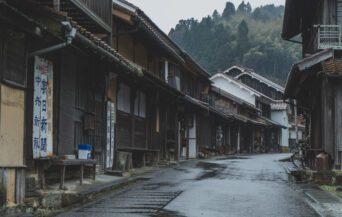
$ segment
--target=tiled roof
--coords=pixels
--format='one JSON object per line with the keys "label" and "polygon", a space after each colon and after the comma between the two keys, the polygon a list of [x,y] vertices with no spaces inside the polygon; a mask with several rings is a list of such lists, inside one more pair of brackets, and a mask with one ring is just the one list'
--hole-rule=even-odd
{"label": "tiled roof", "polygon": [[[237,64],[232,67],[226,70],[225,72],[227,72],[231,69],[235,67],[236,68],[240,69],[242,72],[250,75],[256,79],[257,79],[273,87],[274,88],[279,90],[283,92],[285,91],[285,88],[282,86],[262,76],[257,73],[252,69],[248,68],[244,66],[238,65]],[[237,75],[236,78],[238,78],[243,75],[241,74],[239,75]]]}

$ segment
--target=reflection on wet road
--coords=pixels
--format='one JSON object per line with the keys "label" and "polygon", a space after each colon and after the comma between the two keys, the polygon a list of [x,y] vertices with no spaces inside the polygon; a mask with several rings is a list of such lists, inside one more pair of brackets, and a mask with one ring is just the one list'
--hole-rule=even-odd
{"label": "reflection on wet road", "polygon": [[266,155],[222,157],[214,160],[194,161],[185,162],[176,167],[159,170],[145,175],[149,179],[119,192],[115,192],[108,196],[67,213],[61,215],[58,217],[89,217],[93,216],[100,217],[142,216],[191,217],[207,216],[212,217],[235,216],[239,217],[250,216],[263,217],[267,216],[274,217],[285,217],[289,216],[302,217],[313,217],[318,215],[304,202],[304,198],[289,182],[284,167],[291,166],[277,160],[288,156],[283,154],[268,154]]}

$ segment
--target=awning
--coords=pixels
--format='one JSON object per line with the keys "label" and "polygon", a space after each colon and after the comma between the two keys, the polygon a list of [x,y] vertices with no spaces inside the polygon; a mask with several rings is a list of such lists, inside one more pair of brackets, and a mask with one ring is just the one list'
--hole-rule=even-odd
{"label": "awning", "polygon": [[308,78],[311,76],[315,75],[319,72],[313,71],[309,71],[307,70],[318,64],[329,59],[334,57],[334,50],[332,49],[327,49],[323,51],[322,51],[304,59],[298,62],[293,65],[287,79],[284,98],[287,99],[291,98],[292,99],[296,99],[298,93],[300,92],[302,83]]}

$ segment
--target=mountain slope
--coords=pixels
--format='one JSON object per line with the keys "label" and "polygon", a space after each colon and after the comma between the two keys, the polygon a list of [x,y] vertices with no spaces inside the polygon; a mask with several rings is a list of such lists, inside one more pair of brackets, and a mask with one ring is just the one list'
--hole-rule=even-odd
{"label": "mountain slope", "polygon": [[253,11],[248,3],[242,2],[236,10],[232,3],[228,2],[221,16],[215,9],[212,16],[205,17],[200,22],[194,19],[182,20],[170,31],[169,36],[201,65],[211,73],[215,73],[218,71],[223,71],[234,64],[240,64],[253,69],[258,73],[271,79],[280,84],[284,84],[292,64],[301,58],[301,51],[300,45],[281,40],[281,33],[284,10],[284,6],[279,6],[269,5],[257,8]]}

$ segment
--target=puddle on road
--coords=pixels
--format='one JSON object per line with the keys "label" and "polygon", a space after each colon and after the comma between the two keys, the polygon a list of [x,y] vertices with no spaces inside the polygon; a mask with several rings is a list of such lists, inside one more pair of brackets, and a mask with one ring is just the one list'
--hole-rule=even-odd
{"label": "puddle on road", "polygon": [[238,160],[251,159],[249,157],[241,156],[226,156],[228,157],[224,157],[216,159],[217,161],[228,160]]}
{"label": "puddle on road", "polygon": [[162,210],[157,213],[150,216],[153,217],[187,217],[185,216],[180,213],[176,211],[166,210]]}
{"label": "puddle on road", "polygon": [[222,164],[213,163],[207,162],[198,162],[196,165],[196,167],[201,168],[206,170],[215,169],[222,169],[226,168],[226,166]]}
{"label": "puddle on road", "polygon": [[176,167],[172,169],[175,169],[173,170],[184,172],[190,172],[188,170],[180,167]]}
{"label": "puddle on road", "polygon": [[221,175],[222,171],[226,169],[227,167],[226,165],[214,163],[206,162],[198,162],[196,165],[196,167],[206,170],[200,174],[195,180],[199,180],[198,181],[211,178],[217,178]]}

